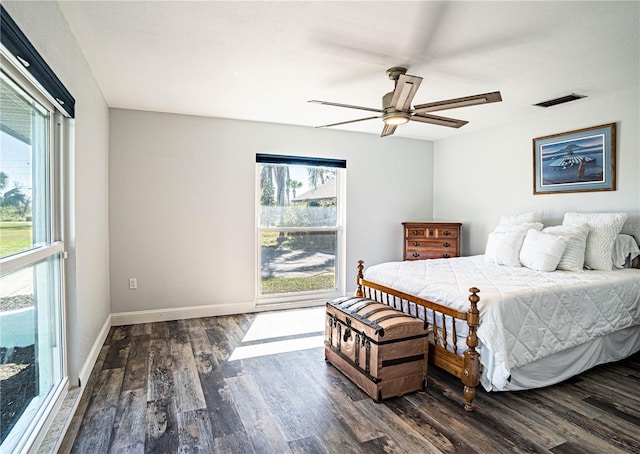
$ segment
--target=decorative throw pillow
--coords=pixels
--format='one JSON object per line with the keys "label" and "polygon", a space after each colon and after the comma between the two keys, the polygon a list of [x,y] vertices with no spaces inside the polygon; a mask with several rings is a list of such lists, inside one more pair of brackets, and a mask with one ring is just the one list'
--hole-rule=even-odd
{"label": "decorative throw pillow", "polygon": [[527,231],[513,231],[511,232],[493,232],[489,234],[485,254],[485,258],[487,262],[502,265],[520,267],[521,265],[519,258],[520,250]]}
{"label": "decorative throw pillow", "polygon": [[533,270],[550,272],[556,270],[569,241],[564,236],[541,232],[531,228],[527,233],[522,245],[520,252],[519,259],[522,265]]}
{"label": "decorative throw pillow", "polygon": [[530,229],[535,229],[539,231],[543,229],[543,224],[539,222],[529,222],[531,223],[509,224],[500,224],[495,227],[494,232],[506,232],[521,231],[526,233]]}
{"label": "decorative throw pillow", "polygon": [[502,216],[500,219],[499,224],[520,224],[536,222],[543,222],[543,210],[535,210],[534,211]]}
{"label": "decorative throw pillow", "polygon": [[640,253],[640,249],[633,236],[625,234],[618,234],[614,243],[613,256],[614,268],[621,269],[629,265]]}
{"label": "decorative throw pillow", "polygon": [[627,213],[581,213],[569,212],[564,215],[563,225],[587,224],[590,230],[587,238],[585,256],[585,267],[595,270],[603,270],[608,271],[613,269],[613,249],[616,238],[620,232],[627,218]]}
{"label": "decorative throw pillow", "polygon": [[578,224],[574,225],[560,225],[543,228],[543,232],[562,236],[568,239],[568,243],[563,255],[557,267],[558,270],[575,271],[581,271],[584,269],[586,245],[587,237],[589,233],[589,227],[584,224]]}

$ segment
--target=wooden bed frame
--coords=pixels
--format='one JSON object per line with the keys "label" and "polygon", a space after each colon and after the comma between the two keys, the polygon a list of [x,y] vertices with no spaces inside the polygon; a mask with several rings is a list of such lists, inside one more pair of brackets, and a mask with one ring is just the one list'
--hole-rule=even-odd
{"label": "wooden bed frame", "polygon": [[[388,305],[418,318],[418,305],[431,310],[432,314],[431,320],[424,320],[432,326],[432,332],[428,339],[431,345],[429,352],[429,360],[439,367],[460,378],[464,386],[465,411],[473,411],[473,400],[476,394],[475,387],[479,384],[481,372],[480,356],[476,349],[478,342],[476,331],[480,323],[477,305],[480,299],[477,294],[481,291],[474,287],[470,289],[470,307],[468,311],[459,311],[446,306],[369,281],[365,280],[363,275],[364,261],[358,260],[357,287],[355,296],[368,298]],[[458,355],[455,320],[460,320],[466,322],[468,326],[468,335],[466,341],[468,349],[463,352],[463,356]],[[447,334],[446,317],[451,319],[452,332]],[[411,307],[410,303],[414,303],[415,313],[411,313]],[[407,311],[403,309],[403,302],[407,302]]]}
{"label": "wooden bed frame", "polygon": [[[431,345],[429,352],[429,360],[438,367],[460,378],[464,386],[465,411],[473,411],[473,400],[476,394],[475,387],[479,385],[482,368],[480,361],[480,356],[476,349],[478,345],[477,330],[480,324],[480,319],[477,304],[480,300],[478,294],[480,290],[475,287],[469,289],[470,294],[469,298],[470,304],[468,311],[459,311],[435,302],[393,289],[371,281],[365,280],[363,275],[364,261],[358,260],[357,287],[355,296],[368,298],[388,305],[418,318],[417,305],[433,310],[431,320],[424,320],[432,326],[432,332],[428,338]],[[466,339],[467,348],[460,357],[458,353],[455,319],[468,323],[468,335]],[[447,334],[446,322],[448,316],[451,320],[452,332]],[[640,269],[640,257],[637,257],[633,268]],[[411,307],[410,303],[414,303],[415,313],[411,313]],[[404,310],[404,302],[407,302],[407,310]]]}

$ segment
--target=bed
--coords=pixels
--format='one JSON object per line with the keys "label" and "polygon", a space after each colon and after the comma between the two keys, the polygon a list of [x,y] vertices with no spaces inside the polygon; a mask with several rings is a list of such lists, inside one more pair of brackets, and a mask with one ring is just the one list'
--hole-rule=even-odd
{"label": "bed", "polygon": [[[634,237],[618,234],[623,223],[611,230],[604,249],[611,263],[597,264],[588,246],[597,247],[602,256],[602,244],[595,244],[598,234],[592,225],[582,229],[584,238],[573,251],[568,251],[570,240],[564,228],[554,229],[531,228],[531,223],[523,222],[490,233],[485,254],[466,257],[381,263],[364,269],[364,261],[358,261],[356,296],[372,298],[430,323],[430,360],[437,366],[460,378],[464,387],[464,407],[471,412],[478,384],[488,391],[502,391],[530,389],[552,385],[602,363],[620,360],[640,350],[640,260],[632,261],[640,252]],[[553,253],[560,258],[549,265],[527,257],[527,239],[536,238],[528,246],[537,256]],[[577,264],[560,265],[564,257],[582,248],[583,253]],[[496,236],[504,247],[506,237],[521,238],[499,251],[495,251]],[[558,248],[550,247],[545,241],[557,241],[550,236],[565,238]],[[515,257],[523,262],[505,264]]]}

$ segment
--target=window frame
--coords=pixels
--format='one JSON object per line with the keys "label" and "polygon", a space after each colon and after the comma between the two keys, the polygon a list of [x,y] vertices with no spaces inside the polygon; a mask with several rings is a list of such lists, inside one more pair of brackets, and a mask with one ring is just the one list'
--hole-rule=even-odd
{"label": "window frame", "polygon": [[[58,316],[55,322],[55,348],[60,354],[55,360],[59,365],[60,377],[56,378],[48,392],[31,401],[27,406],[2,444],[2,449],[15,450],[32,450],[40,444],[68,390],[68,348],[66,332],[65,262],[64,199],[65,193],[63,181],[65,130],[64,125],[70,115],[61,105],[25,67],[23,62],[16,58],[7,48],[4,41],[0,45],[0,66],[7,77],[36,102],[46,109],[49,113],[47,161],[46,178],[47,217],[46,221],[47,241],[20,252],[0,258],[0,277],[4,277],[22,269],[37,266],[51,258],[57,266],[56,281],[54,285],[58,300],[54,311]],[[3,26],[6,13],[3,9]]]}
{"label": "window frame", "polygon": [[[256,154],[256,201],[255,205],[256,257],[255,301],[257,306],[276,306],[280,304],[290,307],[294,303],[305,305],[324,303],[328,300],[345,294],[346,280],[346,183],[346,160],[297,156],[262,154]],[[310,167],[328,167],[336,169],[336,226],[310,227],[261,227],[260,223],[261,193],[260,181],[261,175],[261,167],[265,164],[280,164]],[[262,232],[274,232],[336,232],[336,257],[334,262],[335,272],[334,289],[329,289],[268,295],[261,294],[262,249],[261,244]]]}

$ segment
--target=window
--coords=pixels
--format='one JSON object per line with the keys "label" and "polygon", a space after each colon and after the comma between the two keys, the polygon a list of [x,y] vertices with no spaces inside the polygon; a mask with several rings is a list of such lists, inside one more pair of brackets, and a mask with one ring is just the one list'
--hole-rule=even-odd
{"label": "window", "polygon": [[[55,406],[63,397],[67,385],[63,328],[63,270],[64,247],[62,227],[61,151],[63,122],[73,108],[73,98],[58,93],[66,91],[4,10],[0,8],[2,23],[0,56],[0,322],[0,452],[25,452],[33,448]],[[67,100],[67,111],[61,107],[65,103],[61,98]],[[52,87],[53,95],[46,87]]]}
{"label": "window", "polygon": [[343,218],[344,198],[341,194],[344,184],[346,161],[258,154],[256,158],[258,179],[258,213],[257,217],[259,282],[258,303],[311,300],[344,293],[344,281],[341,273],[343,268],[344,248],[343,241],[344,235]]}

